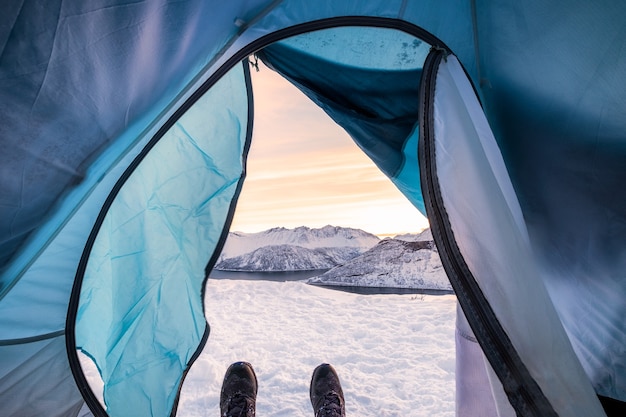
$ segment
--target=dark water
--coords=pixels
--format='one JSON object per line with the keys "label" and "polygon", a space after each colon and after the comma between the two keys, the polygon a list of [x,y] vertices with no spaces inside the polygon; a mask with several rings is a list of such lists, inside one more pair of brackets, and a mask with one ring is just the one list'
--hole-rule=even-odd
{"label": "dark water", "polygon": [[212,270],[209,275],[209,278],[216,279],[247,280],[260,280],[280,282],[305,280],[312,277],[320,275],[327,271],[327,269],[320,270],[296,271],[274,272],[255,272],[233,271],[226,271]]}
{"label": "dark water", "polygon": [[[253,272],[231,271],[223,271],[213,270],[209,275],[210,279],[252,280],[261,280],[279,282],[308,280],[306,279],[323,274],[326,270],[300,271],[274,272]],[[453,291],[443,290],[411,289],[399,288],[373,287],[343,286],[337,286],[313,284],[319,287],[331,290],[341,291],[359,294],[371,295],[372,294],[417,294],[438,295],[453,294]]]}
{"label": "dark water", "polygon": [[372,294],[415,294],[438,295],[454,294],[454,292],[449,290],[423,289],[400,288],[378,287],[369,287],[347,286],[335,286],[327,285],[311,284],[323,288],[359,294],[371,295]]}

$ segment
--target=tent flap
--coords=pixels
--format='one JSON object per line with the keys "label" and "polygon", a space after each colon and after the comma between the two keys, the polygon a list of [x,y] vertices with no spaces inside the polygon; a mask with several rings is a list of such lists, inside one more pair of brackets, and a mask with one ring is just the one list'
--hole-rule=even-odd
{"label": "tent flap", "polygon": [[420,160],[423,173],[423,187],[428,192],[427,207],[434,237],[441,254],[442,261],[470,325],[493,369],[500,379],[512,405],[520,415],[534,415],[603,416],[602,409],[588,377],[573,349],[535,263],[521,210],[498,147],[472,87],[456,57],[434,51],[427,61],[422,89]]}
{"label": "tent flap", "polygon": [[168,416],[176,401],[182,379],[196,351],[202,347],[208,334],[202,303],[206,267],[232,217],[232,203],[238,194],[242,177],[244,160],[249,141],[249,70],[247,60],[218,81],[155,143],[125,180],[109,207],[86,256],[80,291],[78,299],[74,299],[76,323],[74,331],[76,346],[94,360],[104,383],[104,399],[109,413],[118,416],[135,416],[150,408],[154,415]]}

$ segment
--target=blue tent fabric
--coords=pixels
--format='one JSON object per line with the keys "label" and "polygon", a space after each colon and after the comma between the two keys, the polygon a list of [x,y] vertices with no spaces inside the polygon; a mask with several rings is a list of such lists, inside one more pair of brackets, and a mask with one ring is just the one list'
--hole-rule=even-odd
{"label": "blue tent fabric", "polygon": [[[446,270],[471,329],[462,331],[477,339],[510,402],[518,413],[526,415],[601,415],[600,404],[580,362],[577,357],[535,264],[522,212],[495,140],[473,90],[456,57],[443,55],[441,51],[433,51],[425,66],[420,100],[423,104],[420,120],[420,166],[432,231]],[[464,358],[464,350],[457,345],[457,355]],[[517,324],[521,317],[524,321],[524,327]],[[572,397],[563,394],[565,388]]]}
{"label": "blue tent fabric", "polygon": [[4,273],[23,250],[34,251],[34,247],[28,248],[35,232],[44,226],[68,192],[87,181],[88,170],[98,155],[125,139],[128,147],[170,106],[228,38],[239,31],[228,16],[235,15],[245,19],[259,12],[261,1],[248,2],[245,8],[232,2],[217,10],[207,2],[167,2],[131,3],[124,1],[63,2],[52,1],[42,5],[35,1],[3,4],[3,20],[0,30],[1,51],[0,68],[0,130],[5,150],[0,155],[2,190],[0,194],[0,218],[5,219],[0,226],[0,294],[11,285],[16,272]]}
{"label": "blue tent fabric", "polygon": [[626,33],[622,24],[626,11],[623,4],[604,2],[601,6],[579,2],[572,4],[558,18],[552,4],[536,2],[511,5],[510,13],[499,14],[497,20],[486,16],[478,28],[481,50],[487,49],[482,70],[485,111],[500,145],[522,207],[537,259],[542,268],[546,282],[575,348],[601,394],[626,401],[626,381],[616,373],[616,362],[624,362],[623,348],[626,334],[623,320],[617,318],[626,314],[623,298],[626,288],[623,271],[626,266],[626,248],[623,237],[626,230],[626,198],[615,192],[626,180],[624,136],[626,129],[626,85],[616,79],[626,72]]}
{"label": "blue tent fabric", "polygon": [[52,414],[77,416],[84,402],[76,385],[69,367],[66,362],[57,359],[66,355],[65,336],[61,334],[54,337],[2,346],[2,361],[8,365],[3,367],[0,377],[0,395],[3,399],[0,409],[5,416],[40,416],[45,409],[42,409],[42,403],[54,408]]}
{"label": "blue tent fabric", "polygon": [[208,330],[204,316],[202,297],[206,265],[224,233],[224,226],[232,215],[231,207],[242,178],[244,157],[250,138],[248,119],[249,70],[247,60],[219,80],[170,128],[134,170],[112,202],[94,240],[80,285],[75,327],[76,347],[94,360],[104,381],[104,398],[107,409],[112,415],[139,415],[148,408],[156,415],[167,415],[175,404],[182,378],[196,351],[203,343]]}
{"label": "blue tent fabric", "polygon": [[[0,415],[75,416],[87,388],[69,378],[71,357],[77,353],[73,330],[66,334],[69,356],[60,347],[76,272],[86,266],[84,296],[102,282],[115,283],[110,299],[124,301],[122,282],[133,283],[132,298],[147,294],[155,259],[186,264],[182,287],[165,280],[156,282],[187,298],[188,318],[176,320],[189,338],[178,359],[162,357],[156,362],[179,367],[164,383],[168,394],[155,394],[142,405],[159,408],[152,415],[175,414],[175,388],[202,339],[201,300],[202,270],[218,246],[237,196],[236,174],[210,168],[215,161],[229,165],[220,150],[192,145],[198,136],[184,129],[159,144],[163,126],[172,127],[190,104],[247,56],[261,49],[276,52],[287,65],[291,57],[315,58],[312,67],[344,68],[348,65],[337,56],[325,56],[313,47],[325,35],[314,30],[337,26],[374,26],[404,30],[429,43],[438,38],[460,61],[473,83],[502,156],[528,235],[528,251],[523,255],[545,288],[573,349],[595,391],[611,401],[626,401],[626,332],[624,295],[626,291],[626,202],[622,190],[626,177],[626,4],[612,1],[588,2],[459,0],[409,2],[405,0],[334,1],[264,0],[218,2],[162,0],[136,3],[118,0],[12,1],[5,2],[0,20],[0,320]],[[366,89],[343,98],[340,104],[326,101],[327,92],[310,89],[309,94],[341,123],[417,207],[424,211],[417,155],[420,129],[407,123],[383,144],[371,140],[378,126],[355,123],[348,110],[367,109]],[[170,153],[180,155],[179,167],[201,156],[208,180],[232,184],[197,199],[185,199],[167,187],[168,179],[148,176],[151,152],[169,147]],[[174,252],[189,248],[180,233],[188,218],[184,213],[200,212],[199,224],[218,223],[191,239],[206,243],[206,252],[177,258]],[[123,275],[108,267],[106,248],[118,239],[138,250],[136,255],[111,259],[111,264],[133,263],[133,274]],[[115,353],[100,342],[105,335],[84,333],[79,344],[102,365]],[[112,313],[110,329],[116,338],[138,344],[154,336],[149,329],[127,333],[135,324],[116,322]],[[127,383],[116,378],[104,365],[111,416],[119,413],[116,404],[135,400],[114,386]],[[497,310],[503,299],[494,289],[490,275],[475,274],[490,306]],[[165,235],[123,219],[134,210],[169,230]],[[85,306],[81,331],[89,331],[89,308],[102,312],[106,302],[101,293]],[[531,372],[540,362],[523,336],[518,350]],[[367,74],[393,72],[380,58],[376,71],[366,66],[351,71],[367,82]],[[293,80],[305,90],[316,77],[301,68],[293,68],[302,78]],[[482,231],[474,229],[469,235],[456,234],[458,248],[466,248]],[[406,97],[385,103],[401,113],[400,103],[413,115],[414,104]],[[173,243],[168,254],[152,245],[153,239],[168,235]],[[305,48],[283,38],[313,31]],[[512,338],[528,325],[520,316],[506,330]],[[241,155],[241,140],[234,140],[226,152]],[[123,197],[135,191],[146,200],[136,201]],[[470,323],[483,320],[469,311],[464,311]],[[567,381],[555,385],[567,399]],[[234,101],[249,93],[239,84]],[[116,314],[133,311],[121,302]],[[243,161],[232,159],[236,170],[242,171]],[[494,285],[510,285],[504,275]],[[143,310],[158,315],[158,307]],[[406,72],[419,73],[421,65]],[[491,266],[501,259],[488,258]]]}

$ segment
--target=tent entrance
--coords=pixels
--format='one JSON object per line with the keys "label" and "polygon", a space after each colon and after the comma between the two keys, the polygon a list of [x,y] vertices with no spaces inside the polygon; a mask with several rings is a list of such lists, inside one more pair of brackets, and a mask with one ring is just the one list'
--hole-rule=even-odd
{"label": "tent entrance", "polygon": [[[68,319],[70,326],[68,342],[75,375],[91,408],[99,415],[105,415],[104,409],[88,387],[72,348],[76,347],[92,358],[103,378],[106,409],[111,415],[129,413],[129,404],[140,414],[141,409],[166,410],[175,407],[184,375],[209,334],[202,313],[203,264],[211,266],[221,246],[230,221],[244,167],[251,125],[251,108],[245,98],[251,99],[247,71],[235,67],[217,82],[159,138],[150,142],[121,178],[107,202],[93,231],[80,268]],[[419,210],[424,211],[417,168],[418,108],[417,98],[422,66],[431,45],[401,31],[357,26],[325,31],[325,47],[316,49],[323,61],[309,60],[308,70],[317,68],[317,78],[309,86],[310,95],[352,138]],[[302,45],[315,48],[315,44],[307,41],[307,34],[267,46],[258,55],[276,69],[282,55],[296,53]],[[340,77],[348,94],[325,101],[332,84],[323,85],[323,75],[330,72]],[[360,50],[376,41],[377,48],[366,53],[347,55],[341,43],[332,44],[333,39],[351,39]],[[175,293],[179,290],[197,294],[194,303],[187,303],[188,297]],[[180,181],[201,187],[201,192],[187,191]],[[185,207],[203,207],[206,213],[187,213]],[[301,67],[295,66],[292,75],[282,74],[294,82]],[[161,340],[155,340],[149,329],[155,330],[155,320]],[[166,380],[171,382],[169,391],[164,393],[161,388]],[[167,350],[167,355],[154,349],[155,345]],[[191,219],[206,219],[207,223],[197,224]],[[185,343],[183,333],[194,339]],[[300,64],[307,64],[304,52]],[[211,262],[206,256],[214,252]],[[170,316],[162,311],[177,312]],[[213,240],[201,242],[211,235]]]}
{"label": "tent entrance", "polygon": [[[256,56],[293,83],[349,133],[355,142],[421,212],[428,214],[442,258],[468,320],[495,374],[492,385],[502,385],[508,399],[494,398],[495,402],[505,408],[511,403],[517,413],[525,415],[599,415],[601,411],[596,396],[570,344],[531,255],[525,223],[498,148],[472,86],[458,61],[448,50],[397,30],[356,26],[307,33],[264,46]],[[127,405],[131,387],[154,408],[155,397],[161,410],[174,408],[185,373],[206,338],[207,327],[195,329],[196,340],[186,344],[180,360],[153,367],[154,360],[139,373],[136,353],[152,349],[148,331],[136,330],[148,313],[177,308],[173,305],[160,305],[163,270],[170,279],[177,274],[180,257],[169,257],[151,246],[152,223],[145,223],[153,214],[167,236],[172,233],[167,222],[180,223],[182,219],[168,209],[174,207],[151,193],[155,184],[142,188],[143,169],[150,169],[150,157],[135,165],[118,189],[91,242],[79,301],[97,300],[74,306],[78,315],[76,343],[94,357],[101,371],[107,360],[116,365],[114,371],[127,375],[130,368],[136,377],[110,385],[111,375],[105,377],[105,399],[110,410]],[[239,114],[226,137],[239,137],[235,151],[226,141],[210,152],[225,155],[216,169],[213,156],[209,158],[210,176],[225,181],[207,198],[216,208],[220,220],[206,225],[207,235],[213,236],[213,252],[219,251],[238,193],[239,173],[229,171],[231,162],[243,164],[246,152],[250,123],[248,107],[236,104]],[[203,275],[197,271],[204,258],[183,259],[191,291],[198,296],[188,323],[200,324]],[[340,40],[381,42],[382,46],[357,55]],[[165,396],[149,383],[165,373],[172,382],[170,391]],[[94,323],[108,316],[112,324],[105,330],[113,333],[91,334]],[[180,247],[178,251],[185,258],[190,251],[183,236],[170,236]],[[121,310],[110,312],[112,290],[129,298],[112,303]],[[142,206],[130,211],[135,203],[158,202],[156,211]],[[137,281],[129,291],[124,271],[130,271]],[[155,257],[166,262],[159,269],[151,266]],[[252,96],[242,87],[233,97]],[[220,97],[216,84],[208,96]],[[585,407],[573,407],[581,397],[585,399]],[[486,233],[476,237],[476,225]],[[164,329],[181,327],[172,321]],[[153,288],[155,297],[144,305]],[[102,286],[102,274],[111,281]],[[111,250],[126,247],[121,255]],[[138,410],[149,406],[137,401]],[[203,236],[192,247],[202,246]],[[219,119],[233,121],[230,114]],[[240,174],[244,166],[235,165]],[[130,236],[144,236],[138,241]],[[530,333],[528,323],[535,325]],[[95,298],[95,291],[104,291]]]}

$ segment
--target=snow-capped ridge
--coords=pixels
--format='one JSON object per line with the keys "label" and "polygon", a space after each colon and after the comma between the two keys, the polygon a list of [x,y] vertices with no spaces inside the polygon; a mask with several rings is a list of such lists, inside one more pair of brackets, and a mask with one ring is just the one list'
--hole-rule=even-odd
{"label": "snow-capped ridge", "polygon": [[304,226],[293,229],[278,227],[257,233],[230,232],[224,250],[214,269],[226,271],[265,271],[270,272],[312,270],[329,270],[322,275],[309,279],[309,283],[327,285],[441,290],[448,291],[452,290],[444,270],[429,229],[417,234],[407,234],[381,240],[377,237],[362,230],[330,226],[314,229]]}
{"label": "snow-capped ridge", "polygon": [[395,236],[394,239],[406,241],[433,241],[432,230],[428,228],[417,234],[409,233]]}
{"label": "snow-capped ridge", "polygon": [[344,264],[331,269],[323,274],[309,279],[308,283],[323,285],[352,286],[392,288],[407,288],[452,291],[451,286],[443,268],[437,251],[432,241],[406,241],[398,239],[386,238],[377,245],[361,255],[350,260]]}
{"label": "snow-capped ridge", "polygon": [[262,271],[271,272],[284,271],[321,270],[331,268],[357,256],[363,252],[358,248],[350,247],[316,248],[310,249],[299,246],[282,244],[265,246],[248,253],[231,258],[224,259],[216,265],[216,269],[226,271]]}
{"label": "snow-capped ridge", "polygon": [[381,240],[376,236],[367,232],[357,229],[327,225],[321,228],[310,228],[306,226],[301,226],[294,229],[289,229],[282,227],[276,227],[258,233],[230,232],[223,249],[218,262],[249,253],[261,247],[287,244],[309,249],[345,247],[358,248],[361,253],[375,245]]}

